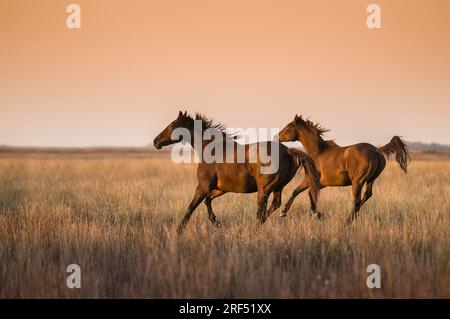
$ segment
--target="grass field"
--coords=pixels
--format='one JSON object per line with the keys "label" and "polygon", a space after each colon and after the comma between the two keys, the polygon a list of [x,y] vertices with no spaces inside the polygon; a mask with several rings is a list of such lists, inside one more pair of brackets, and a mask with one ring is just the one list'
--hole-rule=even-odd
{"label": "grass field", "polygon": [[[218,297],[261,298],[309,298],[450,297],[450,157],[434,155],[415,155],[407,176],[391,161],[374,186],[374,195],[362,209],[360,219],[349,228],[341,228],[352,207],[351,188],[326,188],[320,194],[319,210],[326,215],[323,221],[309,218],[306,193],[298,197],[286,219],[278,217],[279,211],[275,212],[264,226],[256,227],[256,194],[228,194],[214,201],[213,207],[223,226],[217,230],[208,221],[205,205],[201,205],[192,218],[182,238],[177,238],[175,230],[193,194],[196,183],[195,164],[172,164],[167,153],[139,152],[109,153],[89,152],[81,153],[59,152],[54,153],[6,152],[0,154],[0,298],[32,297],[67,298],[214,298]],[[66,266],[73,263],[81,266],[82,289],[67,289],[66,284]],[[381,267],[381,289],[369,289],[366,285],[366,267],[373,262]],[[300,172],[284,191],[283,204],[304,174]]]}

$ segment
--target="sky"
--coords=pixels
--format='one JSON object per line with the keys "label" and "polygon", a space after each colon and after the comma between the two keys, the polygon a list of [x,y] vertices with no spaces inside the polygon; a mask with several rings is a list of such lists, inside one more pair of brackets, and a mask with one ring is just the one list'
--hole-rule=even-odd
{"label": "sky", "polygon": [[[145,146],[177,116],[179,110],[204,113],[232,128],[283,128],[298,113],[330,129],[326,136],[343,145],[359,142],[368,142],[378,145],[387,143],[393,135],[402,135],[406,140],[450,144],[450,0],[327,0],[238,0],[116,0],[0,0],[0,144],[26,146]],[[81,7],[81,29],[68,29],[66,7],[73,2]],[[367,29],[367,5],[377,3],[381,9],[381,29]]]}

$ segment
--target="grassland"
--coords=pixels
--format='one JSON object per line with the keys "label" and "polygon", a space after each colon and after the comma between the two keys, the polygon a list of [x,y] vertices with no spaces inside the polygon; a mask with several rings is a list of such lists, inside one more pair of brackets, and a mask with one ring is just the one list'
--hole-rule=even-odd
{"label": "grassland", "polygon": [[[263,227],[256,227],[256,194],[228,194],[214,201],[213,207],[223,226],[218,230],[210,224],[204,204],[194,214],[182,238],[177,238],[175,229],[192,197],[195,185],[195,164],[173,164],[166,153],[140,152],[7,152],[0,153],[0,297],[62,298],[195,298],[231,297],[250,298],[311,298],[450,297],[450,158],[433,154],[422,156],[415,154],[407,176],[391,161],[375,184],[374,195],[362,209],[360,219],[349,228],[341,227],[351,210],[351,192],[349,188],[327,188],[322,191],[318,209],[326,215],[322,222],[309,218],[306,193],[298,197],[287,218],[280,218],[275,212]],[[66,284],[66,266],[73,263],[80,265],[82,272],[82,289],[67,289]],[[381,289],[368,289],[366,285],[366,266],[373,263],[381,266]],[[284,202],[302,176],[300,172],[284,193]]]}

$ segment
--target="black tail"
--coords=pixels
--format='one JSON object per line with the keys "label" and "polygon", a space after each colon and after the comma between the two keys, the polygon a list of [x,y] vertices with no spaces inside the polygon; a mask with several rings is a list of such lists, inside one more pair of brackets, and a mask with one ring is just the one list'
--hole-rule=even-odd
{"label": "black tail", "polygon": [[321,188],[320,179],[320,175],[317,169],[313,160],[310,156],[305,153],[301,151],[296,149],[290,148],[287,152],[296,159],[297,165],[304,167],[306,177],[310,180],[310,186],[309,191],[316,205],[317,205],[318,198],[319,192]]}
{"label": "black tail", "polygon": [[398,136],[394,136],[389,143],[384,146],[380,147],[378,150],[389,158],[389,154],[395,153],[397,163],[404,172],[407,173],[407,166],[410,160],[409,151],[405,142]]}

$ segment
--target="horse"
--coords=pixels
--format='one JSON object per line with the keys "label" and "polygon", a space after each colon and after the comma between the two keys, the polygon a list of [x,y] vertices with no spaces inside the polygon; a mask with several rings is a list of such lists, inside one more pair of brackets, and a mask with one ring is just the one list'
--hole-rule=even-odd
{"label": "horse", "polygon": [[[202,161],[197,166],[197,179],[198,183],[194,195],[178,228],[178,234],[182,233],[195,209],[204,201],[207,208],[209,221],[215,226],[220,227],[212,208],[212,200],[229,192],[238,193],[252,193],[257,192],[257,216],[258,224],[263,224],[271,213],[281,206],[281,196],[283,188],[289,183],[300,167],[304,168],[305,174],[308,178],[313,196],[317,198],[320,186],[319,175],[311,158],[301,151],[289,148],[278,142],[270,141],[251,144],[240,144],[235,141],[236,134],[230,134],[223,125],[209,118],[202,114],[196,113],[194,117],[180,111],[177,118],[168,125],[154,140],[155,149],[183,141],[180,137],[172,137],[174,130],[181,128],[187,129],[190,134],[186,142],[196,149],[194,143],[194,120],[201,122],[202,137],[205,131],[209,129],[217,130],[224,138],[231,138],[232,154],[232,161],[217,161],[210,163]],[[278,169],[275,173],[262,174],[261,169],[265,164],[260,159],[259,152],[275,150],[277,146],[279,158]],[[231,153],[231,147],[223,142],[223,159],[227,159],[227,153]],[[202,152],[212,140],[202,139],[201,146]],[[268,211],[267,202],[269,197],[273,192],[273,201]],[[244,160],[238,160],[239,151],[246,155]]]}
{"label": "horse", "polygon": [[[298,141],[302,143],[307,154],[313,159],[320,176],[320,188],[331,186],[352,186],[354,202],[352,213],[346,220],[347,225],[357,218],[358,213],[362,206],[372,195],[372,190],[374,182],[386,166],[386,157],[395,152],[396,162],[406,175],[410,157],[408,149],[404,141],[395,135],[387,145],[378,148],[368,143],[361,143],[348,146],[339,146],[332,140],[323,140],[323,134],[329,131],[318,124],[302,118],[302,116],[295,115],[295,119],[280,131],[277,138],[281,142]],[[292,194],[281,213],[282,218],[286,215],[296,196],[310,187],[310,182],[306,176]],[[311,200],[311,211],[318,219],[322,214],[316,211],[316,202]],[[366,186],[364,196],[361,201],[361,195],[364,184]]]}

